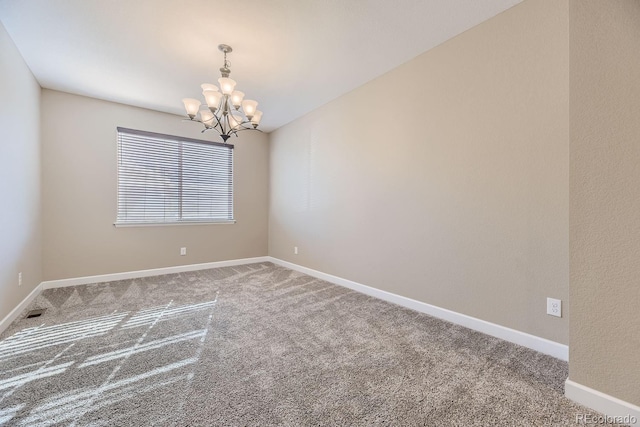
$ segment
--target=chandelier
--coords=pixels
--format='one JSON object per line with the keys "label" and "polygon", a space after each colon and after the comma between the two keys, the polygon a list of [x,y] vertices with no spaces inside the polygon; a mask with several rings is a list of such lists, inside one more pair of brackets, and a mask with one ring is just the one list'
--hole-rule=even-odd
{"label": "chandelier", "polygon": [[217,48],[224,53],[224,63],[220,70],[222,77],[218,79],[219,88],[213,84],[206,83],[201,85],[203,95],[206,102],[206,107],[201,109],[201,103],[199,99],[187,98],[183,99],[184,106],[190,121],[201,123],[205,128],[201,131],[215,130],[219,133],[224,142],[233,135],[237,136],[237,132],[245,130],[257,130],[263,113],[257,110],[257,101],[244,99],[245,93],[235,90],[236,82],[230,78],[230,63],[227,59],[227,53],[232,52],[232,48],[224,43]]}

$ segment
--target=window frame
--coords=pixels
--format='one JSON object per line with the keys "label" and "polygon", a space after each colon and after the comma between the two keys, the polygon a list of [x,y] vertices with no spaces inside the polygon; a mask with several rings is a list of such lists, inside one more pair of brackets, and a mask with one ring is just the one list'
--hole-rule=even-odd
{"label": "window frame", "polygon": [[[121,127],[116,127],[116,182],[117,186],[116,193],[116,219],[113,224],[116,227],[139,227],[170,226],[193,225],[213,225],[236,224],[235,213],[234,159],[234,145],[230,144],[197,139],[186,137],[139,130]],[[118,221],[118,214],[120,207],[120,153],[121,149],[120,138],[120,132],[132,135],[143,137],[166,139],[181,143],[183,142],[217,146],[231,149],[231,219],[216,219],[212,218],[192,219],[180,219],[173,221]],[[180,179],[179,186],[181,192],[183,187],[182,175],[182,171],[180,171]],[[182,204],[182,193],[179,198],[179,203]],[[182,212],[182,206],[180,206],[178,211]],[[179,159],[179,163],[182,164],[182,159]]]}

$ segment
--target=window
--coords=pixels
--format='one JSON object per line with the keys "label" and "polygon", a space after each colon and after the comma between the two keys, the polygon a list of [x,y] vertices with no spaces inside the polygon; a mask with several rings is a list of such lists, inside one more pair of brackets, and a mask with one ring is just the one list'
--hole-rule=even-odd
{"label": "window", "polygon": [[233,145],[212,142],[122,128],[117,127],[118,157],[118,205],[116,225],[172,224],[189,223],[233,222]]}

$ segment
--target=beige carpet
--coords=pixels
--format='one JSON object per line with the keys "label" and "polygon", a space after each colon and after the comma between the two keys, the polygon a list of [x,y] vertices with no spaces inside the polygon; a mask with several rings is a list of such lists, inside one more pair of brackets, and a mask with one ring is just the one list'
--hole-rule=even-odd
{"label": "beige carpet", "polygon": [[563,397],[563,383],[567,375],[567,364],[557,359],[270,264],[263,263],[99,284],[47,290],[30,306],[47,309],[41,318],[16,320],[0,337],[0,424],[21,426],[88,425],[268,426],[273,425],[299,426],[316,425],[364,426],[379,425],[408,426],[514,426],[575,425],[577,414],[588,412]]}

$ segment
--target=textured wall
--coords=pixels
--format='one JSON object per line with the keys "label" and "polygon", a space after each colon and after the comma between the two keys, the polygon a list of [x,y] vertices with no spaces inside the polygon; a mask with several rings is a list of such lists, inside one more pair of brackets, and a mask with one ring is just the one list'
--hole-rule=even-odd
{"label": "textured wall", "polygon": [[[546,316],[546,296],[568,300],[568,175],[569,105],[568,82],[568,1],[526,1],[271,134],[270,255],[282,259],[562,343],[568,343],[568,309],[562,319]],[[293,246],[299,246],[299,255],[293,255]]]}
{"label": "textured wall", "polygon": [[[177,116],[44,89],[42,96],[44,248],[43,272],[45,280],[84,276],[267,255],[268,158],[269,152],[267,135],[255,132],[246,132],[231,140],[234,144],[234,204],[236,225],[191,225],[117,228],[113,226],[116,216],[117,175],[116,152],[116,126],[203,139],[199,126],[184,122]],[[179,247],[187,247],[188,256],[179,256]],[[215,138],[214,134],[205,134],[204,139]]]}
{"label": "textured wall", "polygon": [[[0,194],[2,198],[0,229],[0,321],[41,282],[41,224],[40,141],[39,113],[40,109],[40,87],[23,60],[4,27],[0,23],[0,127],[2,134],[0,144]],[[23,272],[23,287],[18,286],[18,272]]]}
{"label": "textured wall", "polygon": [[596,0],[572,0],[570,12],[570,97],[571,105],[570,128],[570,252],[571,290],[570,379],[636,405],[640,404],[640,108],[640,0],[615,0],[604,2]]}

